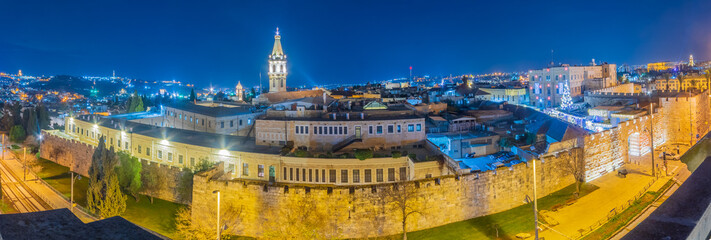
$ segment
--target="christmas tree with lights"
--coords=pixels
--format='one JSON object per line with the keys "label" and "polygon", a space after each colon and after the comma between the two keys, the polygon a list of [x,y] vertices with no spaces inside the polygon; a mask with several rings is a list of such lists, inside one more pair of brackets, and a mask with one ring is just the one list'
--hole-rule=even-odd
{"label": "christmas tree with lights", "polygon": [[573,103],[570,93],[570,90],[568,82],[566,82],[563,87],[563,90],[561,99],[562,103],[561,104],[561,108],[564,110],[569,110],[571,107]]}

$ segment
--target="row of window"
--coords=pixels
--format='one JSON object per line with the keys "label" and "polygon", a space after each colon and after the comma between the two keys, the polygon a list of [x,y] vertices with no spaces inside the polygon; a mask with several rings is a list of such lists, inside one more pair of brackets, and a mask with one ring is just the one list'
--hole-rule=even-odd
{"label": "row of window", "polygon": [[[337,183],[338,180],[342,183],[369,183],[375,182],[380,183],[385,182],[384,169],[375,169],[375,175],[373,178],[373,169],[362,169],[362,176],[361,173],[361,169],[351,169],[353,170],[343,169],[340,170],[340,179],[338,179],[337,170],[332,168],[328,170],[324,169],[291,168],[283,167],[283,180],[288,181],[318,183]],[[396,181],[395,168],[387,168],[387,181],[392,182]],[[407,180],[407,168],[402,166],[399,170],[399,180],[403,181]],[[351,177],[349,179],[349,173],[352,173]]]}
{"label": "row of window", "polygon": [[[188,115],[183,116],[182,114],[178,114],[177,118],[180,119],[188,120],[192,123],[193,121],[193,117],[191,116],[188,118]],[[229,122],[229,126],[230,128],[234,127],[234,120],[230,120]],[[221,121],[220,124],[220,128],[225,128],[225,121]],[[167,113],[171,116],[175,118],[175,112],[171,111]],[[238,122],[239,126],[243,126],[243,120],[239,118]],[[198,124],[201,122],[199,118],[195,118],[195,123]],[[251,125],[252,119],[248,119],[247,121],[247,125]],[[211,121],[208,121],[208,127],[211,128]],[[202,126],[204,126],[205,120],[202,121]]]}
{"label": "row of window", "polygon": [[[348,135],[348,127],[342,126],[313,126],[313,135]],[[397,132],[398,133],[402,133],[402,129],[401,125],[389,125],[385,126],[379,125],[375,126],[371,125],[368,128],[368,134],[383,134],[386,126],[387,133],[390,134]],[[309,126],[305,125],[296,125],[295,128],[295,133],[298,135],[309,135]],[[422,131],[422,124],[408,124],[408,132]],[[355,128],[357,129],[361,126],[357,126]]]}
{"label": "row of window", "polygon": [[[369,126],[368,127],[368,133],[371,134],[383,134],[384,126],[380,125],[375,126],[371,125]],[[387,133],[390,134],[397,132],[397,133],[401,133],[402,131],[401,125],[387,125]],[[422,131],[422,125],[420,124],[408,124],[407,127],[407,131],[409,132]]]}

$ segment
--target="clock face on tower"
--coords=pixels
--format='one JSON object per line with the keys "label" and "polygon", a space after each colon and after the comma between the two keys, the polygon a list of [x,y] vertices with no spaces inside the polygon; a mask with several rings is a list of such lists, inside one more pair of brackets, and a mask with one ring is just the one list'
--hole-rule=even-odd
{"label": "clock face on tower", "polygon": [[278,28],[277,28],[273,50],[269,57],[269,67],[268,71],[269,79],[269,92],[279,92],[286,91],[286,79],[287,73],[286,60],[286,56],[283,51],[280,40],[281,38]]}

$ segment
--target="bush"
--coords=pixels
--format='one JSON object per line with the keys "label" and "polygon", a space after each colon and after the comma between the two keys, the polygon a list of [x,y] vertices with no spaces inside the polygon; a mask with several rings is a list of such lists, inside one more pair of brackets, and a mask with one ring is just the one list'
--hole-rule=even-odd
{"label": "bush", "polygon": [[24,141],[26,137],[26,133],[24,128],[20,125],[16,125],[14,126],[13,126],[10,132],[10,140],[14,142],[20,142]]}
{"label": "bush", "polygon": [[355,157],[360,160],[363,160],[374,157],[373,156],[373,151],[369,149],[357,149],[355,152]]}
{"label": "bush", "polygon": [[410,154],[407,155],[407,156],[412,159],[415,160],[417,160],[416,156],[417,158],[416,154],[412,153]]}
{"label": "bush", "polygon": [[294,156],[299,157],[308,157],[308,155],[309,155],[307,151],[300,149],[299,149],[294,152]]}
{"label": "bush", "polygon": [[400,158],[402,155],[403,154],[399,151],[393,151],[392,153],[392,157],[395,158]]}

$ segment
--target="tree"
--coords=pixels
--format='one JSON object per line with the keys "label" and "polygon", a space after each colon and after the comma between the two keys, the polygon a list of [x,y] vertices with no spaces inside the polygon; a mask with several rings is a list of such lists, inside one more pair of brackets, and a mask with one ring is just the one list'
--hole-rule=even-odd
{"label": "tree", "polygon": [[10,132],[10,140],[18,143],[24,141],[26,137],[26,135],[25,131],[23,127],[19,125],[14,125],[16,126],[13,126]]}
{"label": "tree", "polygon": [[197,98],[196,99],[196,94],[194,90],[194,88],[192,89],[191,90],[189,97],[189,101],[194,102],[195,102]]}
{"label": "tree", "polygon": [[116,171],[118,175],[119,184],[122,189],[134,197],[137,202],[139,199],[139,192],[142,186],[141,176],[142,166],[141,162],[135,157],[125,152],[119,152],[118,155],[119,163],[116,167]]}
{"label": "tree", "polygon": [[3,114],[1,119],[0,117],[0,130],[5,131],[10,131],[14,125],[14,121],[13,117],[11,113],[11,111],[7,106],[9,105],[6,105],[5,109],[3,110]]}
{"label": "tree", "polygon": [[131,95],[127,101],[127,113],[140,112],[146,111],[145,110],[144,105],[142,97],[138,95],[137,91],[133,91],[135,92]]}
{"label": "tree", "polygon": [[22,118],[21,114],[22,108],[19,102],[14,102],[12,106],[11,107],[11,113],[14,119],[14,125],[21,125],[22,123]]}
{"label": "tree", "polygon": [[27,127],[30,120],[31,114],[30,108],[26,108],[22,111],[22,115],[21,124],[22,126],[25,130],[27,133]]}
{"label": "tree", "polygon": [[[265,216],[274,216],[264,223],[264,230],[263,234],[266,239],[279,239],[285,236],[289,236],[294,239],[335,239],[339,237],[339,233],[336,226],[329,224],[328,218],[335,218],[332,214],[337,214],[344,211],[325,206],[330,203],[319,202],[312,194],[300,194],[283,200],[280,208],[270,208]],[[333,206],[336,208],[344,206]]]}
{"label": "tree", "polygon": [[663,74],[664,79],[665,77],[666,83],[666,89],[664,90],[669,90],[669,83],[671,76],[669,73],[664,73],[666,74]]}
{"label": "tree", "polygon": [[510,138],[506,137],[501,137],[498,143],[501,148],[504,149],[511,147],[513,144]]}
{"label": "tree", "polygon": [[561,100],[561,108],[565,110],[569,110],[572,106],[573,102],[572,101],[570,90],[569,83],[566,81],[563,86],[563,90]]}
{"label": "tree", "polygon": [[[681,74],[677,75],[677,78],[681,87],[685,86],[685,82],[684,79],[685,81],[684,75],[680,73]],[[684,91],[688,91],[688,87],[687,86],[684,90],[683,88]]]}
{"label": "tree", "polygon": [[43,105],[41,104],[36,107],[35,108],[37,119],[39,129],[49,129],[50,124],[51,120],[47,108]]}
{"label": "tree", "polygon": [[26,132],[28,136],[35,136],[40,133],[39,126],[36,111],[33,109],[28,111],[29,115],[28,120],[26,124]]}
{"label": "tree", "polygon": [[213,228],[201,227],[196,224],[193,224],[191,216],[191,209],[188,205],[188,207],[183,207],[179,209],[176,214],[175,221],[176,231],[183,239],[192,240],[211,239],[215,239],[216,233]]}
{"label": "tree", "polygon": [[584,176],[585,174],[585,162],[583,158],[578,154],[576,149],[572,149],[567,152],[568,156],[564,158],[563,162],[561,164],[561,168],[565,173],[569,174],[573,177],[575,181],[576,191],[576,197],[580,191],[580,185],[585,182]]}
{"label": "tree", "polygon": [[414,182],[409,182],[401,181],[389,187],[380,188],[379,197],[385,199],[399,214],[401,218],[402,230],[404,240],[407,240],[407,222],[408,218],[418,215],[423,215],[426,204],[417,201],[419,197],[423,201],[427,200],[422,196],[418,192]]}
{"label": "tree", "polygon": [[225,94],[221,91],[217,93],[216,93],[213,100],[216,101],[220,101],[224,100],[225,96]]}
{"label": "tree", "polygon": [[711,69],[709,69],[705,71],[704,75],[706,79],[707,86],[707,90],[711,91]]}
{"label": "tree", "polygon": [[87,191],[87,206],[90,211],[99,214],[102,218],[106,218],[119,215],[125,211],[126,205],[126,196],[121,192],[118,178],[115,170],[118,160],[113,148],[107,149],[105,145],[105,136],[99,138],[99,143],[92,156],[92,163],[89,170],[90,179]]}
{"label": "tree", "polygon": [[142,174],[143,180],[143,189],[150,198],[151,204],[153,204],[154,200],[154,196],[158,195],[161,190],[166,188],[167,184],[166,180],[167,178],[167,174],[164,168],[161,168],[159,164],[154,164],[149,167],[144,169]]}

